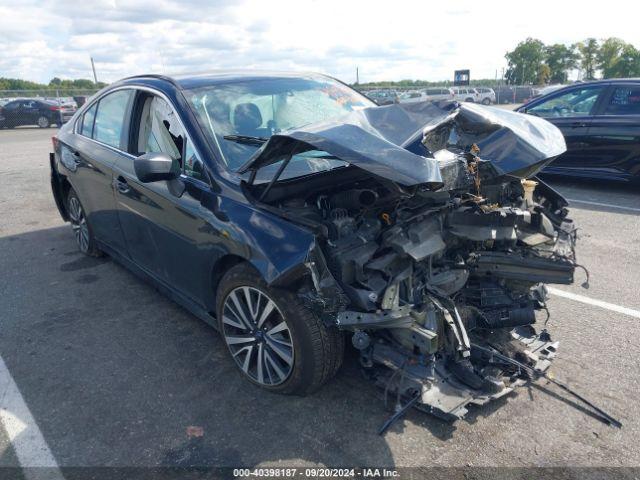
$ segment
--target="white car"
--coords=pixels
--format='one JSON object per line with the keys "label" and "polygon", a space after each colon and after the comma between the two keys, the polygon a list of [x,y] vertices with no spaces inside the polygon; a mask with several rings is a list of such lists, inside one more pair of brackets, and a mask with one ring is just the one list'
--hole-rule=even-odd
{"label": "white car", "polygon": [[474,88],[468,87],[455,87],[451,90],[453,90],[455,99],[459,102],[479,102],[479,95]]}
{"label": "white car", "polygon": [[496,102],[496,95],[493,89],[488,87],[476,87],[475,89],[479,96],[479,102],[485,105],[489,105]]}
{"label": "white car", "polygon": [[434,88],[429,88],[424,91],[427,97],[427,100],[432,101],[450,100],[454,100],[455,96],[453,91],[451,88],[439,87],[432,87]]}
{"label": "white car", "polygon": [[398,100],[399,103],[412,103],[423,102],[428,100],[427,96],[424,92],[420,91],[409,91],[399,95]]}

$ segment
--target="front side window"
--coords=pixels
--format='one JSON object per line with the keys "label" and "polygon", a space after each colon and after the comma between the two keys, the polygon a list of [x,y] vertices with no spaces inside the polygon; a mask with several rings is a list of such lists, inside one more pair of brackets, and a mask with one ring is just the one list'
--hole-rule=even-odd
{"label": "front side window", "polygon": [[194,149],[192,143],[187,140],[187,143],[185,148],[184,163],[184,174],[190,177],[195,178],[199,180],[205,180],[203,169],[203,164]]}
{"label": "front side window", "polygon": [[185,141],[185,136],[173,110],[165,100],[156,96],[149,96],[144,102],[139,132],[137,153],[141,154],[153,152],[160,152],[165,153],[173,159],[182,162],[182,152]]}
{"label": "front side window", "polygon": [[565,117],[586,116],[590,114],[594,107],[599,96],[603,91],[605,87],[600,86],[594,87],[577,88],[549,99],[535,106],[528,109],[527,113],[545,118],[558,117]]}
{"label": "front side window", "polygon": [[276,133],[299,128],[308,124],[340,118],[356,110],[376,105],[372,101],[341,83],[324,77],[310,76],[293,78],[265,78],[218,83],[186,91],[185,93],[202,129],[212,142],[219,145],[226,163],[231,170],[237,170],[259,149],[259,144],[250,145],[223,138],[232,135],[267,138]]}
{"label": "front side window", "polygon": [[640,115],[640,86],[626,86],[622,87],[616,87],[605,109],[604,115]]}
{"label": "front side window", "polygon": [[129,103],[133,94],[133,90],[121,90],[108,94],[99,100],[94,123],[92,138],[103,143],[117,148],[121,148],[121,142],[123,131],[125,115]]}
{"label": "front side window", "polygon": [[203,166],[202,162],[196,153],[181,125],[173,108],[163,99],[157,96],[150,96],[144,99],[138,132],[137,151],[138,155],[151,152],[162,152],[179,162],[185,175],[198,179],[203,181]]}

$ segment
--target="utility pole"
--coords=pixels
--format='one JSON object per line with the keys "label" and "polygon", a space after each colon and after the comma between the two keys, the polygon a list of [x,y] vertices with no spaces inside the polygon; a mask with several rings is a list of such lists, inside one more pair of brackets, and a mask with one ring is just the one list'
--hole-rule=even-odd
{"label": "utility pole", "polygon": [[98,81],[95,66],[93,57],[90,57],[93,74],[94,79],[94,83],[96,83],[97,85]]}
{"label": "utility pole", "polygon": [[356,84],[359,84],[359,67],[356,67]]}

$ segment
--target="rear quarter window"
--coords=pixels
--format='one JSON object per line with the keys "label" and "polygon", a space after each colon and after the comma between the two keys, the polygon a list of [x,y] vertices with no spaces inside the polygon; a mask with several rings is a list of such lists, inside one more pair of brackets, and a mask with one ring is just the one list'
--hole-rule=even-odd
{"label": "rear quarter window", "polygon": [[97,108],[97,102],[87,110],[82,117],[80,129],[79,133],[84,136],[91,138],[93,133],[93,130],[95,115]]}

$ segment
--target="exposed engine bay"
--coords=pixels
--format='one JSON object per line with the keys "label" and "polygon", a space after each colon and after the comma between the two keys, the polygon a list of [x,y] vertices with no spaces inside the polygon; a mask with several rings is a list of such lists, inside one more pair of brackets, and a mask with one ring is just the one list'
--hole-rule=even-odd
{"label": "exposed engine bay", "polygon": [[399,400],[411,400],[413,406],[448,419],[463,418],[469,404],[482,404],[506,394],[532,377],[531,372],[546,371],[559,346],[544,328],[548,317],[546,284],[573,284],[575,267],[575,227],[568,217],[567,202],[555,191],[531,174],[541,167],[508,171],[483,158],[483,150],[496,151],[487,141],[481,148],[473,140],[487,138],[462,120],[455,122],[449,116],[420,131],[418,138],[424,156],[433,159],[439,171],[438,186],[422,181],[411,186],[377,175],[351,174],[348,166],[330,182],[309,184],[303,189],[254,185],[252,193],[273,211],[315,229],[317,244],[306,263],[313,280],[313,288],[302,288],[298,295],[327,322],[349,333],[353,345],[360,353],[360,362],[369,376]]}

